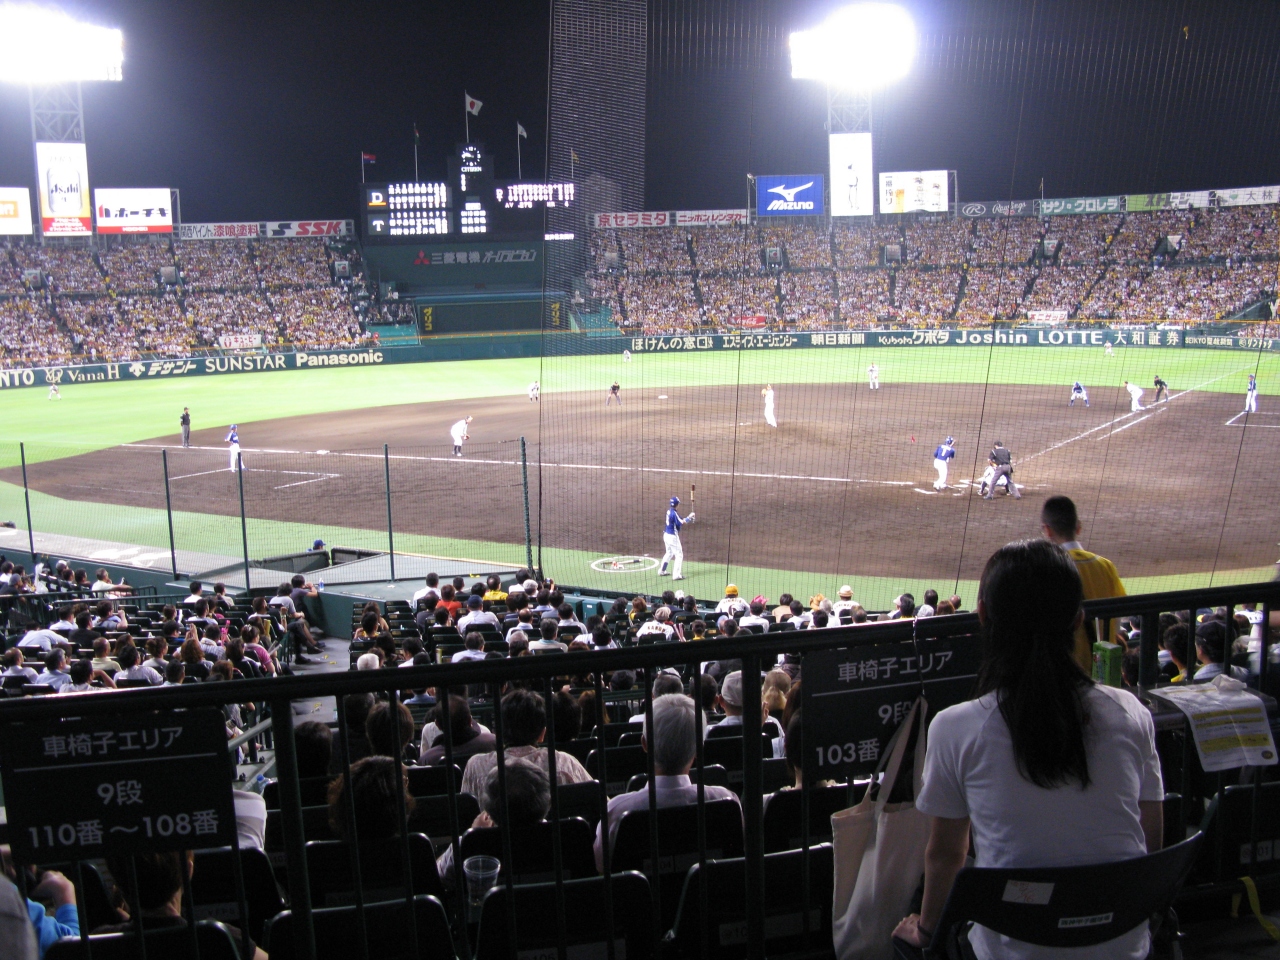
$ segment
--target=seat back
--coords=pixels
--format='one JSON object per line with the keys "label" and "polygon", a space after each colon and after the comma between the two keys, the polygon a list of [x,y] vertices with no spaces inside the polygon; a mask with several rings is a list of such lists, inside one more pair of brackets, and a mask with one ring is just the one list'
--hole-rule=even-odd
{"label": "seat back", "polygon": [[[650,810],[642,809],[625,813],[620,821],[612,853],[611,870],[636,870],[646,875],[652,883],[657,878],[664,926],[668,927],[674,917],[685,875],[690,867],[699,862],[698,833],[698,805],[690,804],[661,808],[657,812],[658,862],[655,869],[650,844]],[[705,803],[706,860],[744,856],[744,841],[742,815],[740,805],[734,800],[718,800]]]}
{"label": "seat back", "polygon": [[1212,799],[1202,822],[1204,841],[1194,874],[1195,881],[1216,882],[1232,880],[1244,875],[1258,877],[1280,872],[1280,781],[1258,785],[1231,785]]}
{"label": "seat back", "polygon": [[[552,823],[544,821],[523,829],[513,838],[512,849],[515,882],[523,884],[555,881],[555,837]],[[560,820],[560,850],[565,879],[591,878],[597,875],[594,856],[594,830],[586,821],[575,817]],[[475,855],[489,855],[502,862],[505,878],[506,865],[500,828],[494,827],[469,829],[461,840],[460,851],[462,862]]]}
{"label": "seat back", "polygon": [[[647,755],[641,745],[609,748],[603,758],[607,778],[606,783],[608,792],[611,796],[624,791],[626,785],[632,776],[642,773],[647,773],[648,765]],[[599,781],[605,780],[601,773],[601,752],[593,749],[588,756],[586,768],[593,778]]]}
{"label": "seat back", "polygon": [[225,922],[237,927],[246,926],[253,941],[261,944],[266,922],[285,906],[268,858],[262,851],[250,848],[238,850],[243,877],[247,918],[247,924],[242,920],[235,871],[236,851],[229,848],[196,850],[190,887],[196,920],[210,919]]}
{"label": "seat back", "polygon": [[[411,834],[404,838],[390,838],[364,842],[359,845],[361,875],[364,902],[370,903],[403,899],[405,895],[402,868],[402,842],[407,841],[413,894],[442,897],[444,892],[436,867],[434,851],[430,839],[420,834]],[[313,841],[306,844],[307,867],[313,908],[346,906],[355,903],[355,886],[349,846],[345,841]]]}
{"label": "seat back", "polygon": [[[708,786],[730,787],[727,771],[721,765],[704,765],[701,782]],[[632,777],[628,783],[627,789],[628,793],[643,789],[647,786],[648,779],[647,774],[642,773]],[[689,774],[692,783],[699,783],[698,767],[692,767]]]}
{"label": "seat back", "polygon": [[[145,949],[148,957],[162,957],[166,960],[241,960],[237,944],[225,926],[212,920],[203,920],[196,923],[196,935],[193,942],[191,931],[186,926],[145,931]],[[89,948],[87,952],[81,939],[66,938],[52,943],[44,955],[44,960],[109,960],[135,960],[140,954],[136,933],[111,933],[88,936]]]}
{"label": "seat back", "polygon": [[959,925],[972,921],[1006,936],[1038,946],[1084,947],[1102,944],[1148,921],[1152,915],[1161,914],[1172,904],[1197,855],[1204,835],[1199,832],[1181,843],[1146,856],[1104,864],[1055,868],[992,869],[964,868],[957,876],[935,932],[934,949],[948,942]]}
{"label": "seat back", "polygon": [[[797,950],[830,949],[833,893],[833,850],[830,842],[813,846],[808,850],[808,941],[805,937],[805,854],[802,849],[768,854],[764,857],[765,942],[783,941]],[[702,880],[698,863],[691,867],[686,877],[677,914],[667,939],[674,957],[702,957],[702,929],[708,932],[708,958],[738,958],[744,954],[747,943],[746,859],[734,858],[706,862],[706,913],[702,911]],[[766,951],[771,957],[780,955],[773,949]]]}
{"label": "seat back", "polygon": [[[803,798],[800,790],[786,790],[774,793],[765,799],[763,818],[764,852],[769,853],[799,849],[803,843]],[[813,788],[809,792],[809,842],[811,846],[832,839],[831,815],[859,801],[867,788],[866,783],[855,784],[852,800],[848,787],[843,785]]]}
{"label": "seat back", "polygon": [[591,780],[583,782],[557,786],[559,813],[562,819],[573,818],[582,818],[594,831],[602,816],[603,805],[601,797],[599,781]]}
{"label": "seat back", "polygon": [[416,797],[414,810],[409,819],[409,830],[424,834],[435,843],[452,839],[452,821],[450,815],[450,806],[456,806],[456,821],[461,832],[465,832],[481,811],[478,802],[472,794],[460,793],[453,796]]}
{"label": "seat back", "polygon": [[601,740],[607,748],[616,747],[620,738],[624,733],[633,732],[638,728],[628,722],[610,723],[598,725],[595,731],[594,736]]}
{"label": "seat back", "polygon": [[[416,896],[413,903],[417,932],[418,952],[413,954],[407,919],[407,907],[404,899],[365,905],[363,931],[359,911],[355,906],[316,909],[312,915],[317,960],[349,960],[363,955],[380,960],[456,960],[447,914],[439,899],[431,896]],[[294,960],[294,935],[291,910],[277,915],[268,926],[264,949],[275,960]],[[359,941],[366,936],[367,953],[363,953]]]}
{"label": "seat back", "polygon": [[[416,798],[446,795],[449,791],[449,769],[443,765],[437,766],[409,766],[405,768],[410,794]],[[454,791],[460,789],[462,781],[462,772],[457,763],[453,765],[452,780]]]}
{"label": "seat back", "polygon": [[[611,904],[616,958],[630,960],[648,960],[653,957],[654,939],[652,904],[648,881],[638,873],[626,872],[613,875],[607,889],[604,878],[566,881],[563,885],[566,952],[568,956],[606,958],[609,932],[606,903]],[[485,896],[476,939],[475,960],[508,960],[512,957],[556,956],[557,934],[556,884],[515,885],[511,899],[505,885],[496,886]],[[516,944],[510,942],[509,914],[515,912]],[[606,900],[606,888],[612,895]]]}
{"label": "seat back", "polygon": [[[332,778],[327,777],[303,778],[298,781],[301,798],[302,807],[327,805],[328,799],[328,788]],[[280,809],[280,785],[278,780],[272,780],[265,785],[262,794],[267,809]]]}

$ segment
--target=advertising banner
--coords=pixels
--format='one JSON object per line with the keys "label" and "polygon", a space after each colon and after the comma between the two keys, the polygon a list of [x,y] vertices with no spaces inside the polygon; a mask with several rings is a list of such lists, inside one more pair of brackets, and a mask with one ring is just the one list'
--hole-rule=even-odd
{"label": "advertising banner", "polygon": [[173,233],[170,192],[168,188],[99,188],[94,191],[94,202],[98,234]]}
{"label": "advertising banner", "polygon": [[182,240],[221,240],[255,238],[261,235],[260,222],[228,222],[226,223],[184,223],[179,226],[178,237]]}
{"label": "advertising banner", "polygon": [[1102,197],[1087,197],[1043,200],[1040,204],[1040,215],[1047,216],[1081,214],[1095,214],[1124,213],[1126,209],[1126,196],[1104,196]]}
{"label": "advertising banner", "polygon": [[901,213],[921,211],[942,213],[948,211],[948,178],[946,169],[926,171],[882,172],[879,176],[880,213]]}
{"label": "advertising banner", "polygon": [[1028,321],[1034,324],[1044,323],[1045,324],[1055,324],[1064,323],[1068,319],[1069,311],[1065,309],[1045,309],[1028,311],[1027,316]]}
{"label": "advertising banner", "polygon": [[644,227],[663,227],[670,226],[673,221],[669,211],[638,211],[636,212],[617,212],[597,213],[592,215],[592,226],[597,229]]}
{"label": "advertising banner", "polygon": [[1220,190],[1191,191],[1135,195],[1128,195],[1126,208],[1131,212],[1161,210],[1244,206],[1280,203],[1280,186],[1261,186]]}
{"label": "advertising banner", "polygon": [[675,211],[675,224],[692,226],[699,225],[740,225],[748,222],[748,210],[713,210]]}
{"label": "advertising banner", "polygon": [[959,206],[959,212],[962,217],[975,218],[1025,217],[1036,216],[1038,211],[1038,201],[1029,200],[1007,201],[997,201],[967,202]]}
{"label": "advertising banner", "polygon": [[243,349],[260,347],[262,343],[262,334],[223,334],[218,337],[219,346],[225,349]]}
{"label": "advertising banner", "polygon": [[85,144],[70,142],[61,143],[37,142],[36,149],[39,200],[42,234],[49,236],[91,236],[93,229]]}
{"label": "advertising banner", "polygon": [[831,216],[874,216],[874,190],[872,155],[872,135],[868,133],[841,133],[829,135],[829,172],[831,179]]}
{"label": "advertising banner", "polygon": [[1130,195],[1126,196],[1126,208],[1128,212],[1143,212],[1164,210],[1170,208],[1170,194],[1166,193]]}
{"label": "advertising banner", "polygon": [[273,221],[259,222],[260,236],[267,238],[284,238],[334,236],[351,237],[354,233],[354,220],[306,220],[302,221]]}
{"label": "advertising banner", "polygon": [[1256,187],[1232,189],[1216,191],[1218,205],[1222,207],[1270,204],[1280,202],[1280,186]]}
{"label": "advertising banner", "polygon": [[31,235],[33,230],[29,189],[25,187],[0,187],[0,235]]}
{"label": "advertising banner", "polygon": [[822,215],[825,209],[824,200],[824,181],[822,175],[793,175],[787,176],[768,175],[756,177],[757,216],[809,216]]}

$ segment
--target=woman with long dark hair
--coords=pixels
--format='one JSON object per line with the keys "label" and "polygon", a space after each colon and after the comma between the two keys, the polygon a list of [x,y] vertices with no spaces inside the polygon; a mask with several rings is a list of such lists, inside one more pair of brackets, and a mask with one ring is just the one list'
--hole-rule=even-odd
{"label": "woman with long dark hair", "polygon": [[[972,831],[978,868],[1050,867],[1113,862],[1152,853],[1161,847],[1163,786],[1150,713],[1130,692],[1093,683],[1073,657],[1075,629],[1083,618],[1081,581],[1071,558],[1055,544],[1039,540],[1009,544],[991,556],[982,575],[977,608],[985,646],[977,699],[941,711],[930,726],[922,789],[916,807],[931,817],[922,910],[899,923],[895,935],[920,947],[929,942],[956,874],[964,866]],[[1145,923],[1098,947],[1085,950],[1036,948],[975,925],[968,936],[977,957],[1075,957],[1142,958],[1149,951],[1149,929]]]}

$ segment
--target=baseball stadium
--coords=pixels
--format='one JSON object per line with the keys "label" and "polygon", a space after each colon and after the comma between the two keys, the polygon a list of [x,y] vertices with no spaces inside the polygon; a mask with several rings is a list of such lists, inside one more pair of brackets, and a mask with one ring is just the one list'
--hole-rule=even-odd
{"label": "baseball stadium", "polygon": [[[1280,956],[1280,781],[1277,777],[1280,401],[1280,178],[1271,159],[1280,15],[1269,3],[947,0],[894,3],[482,0],[473,12],[283,4],[252,23],[202,1],[160,26],[128,7],[0,3],[0,29],[26,49],[0,51],[0,278],[0,956],[20,958],[604,958],[1032,956]],[[314,54],[332,65],[322,84],[288,66]]]}

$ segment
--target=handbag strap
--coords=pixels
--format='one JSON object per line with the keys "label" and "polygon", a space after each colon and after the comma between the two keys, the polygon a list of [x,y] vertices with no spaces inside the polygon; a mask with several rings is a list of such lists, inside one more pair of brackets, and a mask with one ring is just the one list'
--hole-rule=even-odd
{"label": "handbag strap", "polygon": [[[876,770],[875,776],[879,777],[883,772],[883,776],[879,779],[874,803],[877,815],[882,813],[900,773],[902,761],[910,739],[910,733],[918,719],[927,712],[927,703],[922,696],[917,698],[907,716],[890,739],[887,750]],[[917,770],[922,770],[922,750],[917,747]],[[863,799],[862,804],[868,803],[871,793],[869,788]],[[921,728],[923,734],[923,720]]]}

